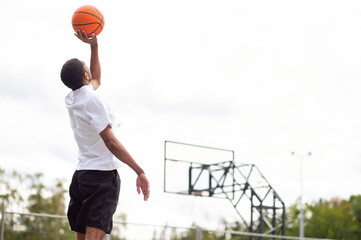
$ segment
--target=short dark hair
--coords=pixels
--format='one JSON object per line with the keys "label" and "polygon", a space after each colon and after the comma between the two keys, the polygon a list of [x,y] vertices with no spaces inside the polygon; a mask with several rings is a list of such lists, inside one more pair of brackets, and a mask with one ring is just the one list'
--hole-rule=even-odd
{"label": "short dark hair", "polygon": [[68,87],[72,89],[73,91],[78,89],[83,86],[83,80],[84,74],[86,71],[83,62],[76,58],[75,58],[68,60],[63,66],[61,70],[61,79],[64,84]]}

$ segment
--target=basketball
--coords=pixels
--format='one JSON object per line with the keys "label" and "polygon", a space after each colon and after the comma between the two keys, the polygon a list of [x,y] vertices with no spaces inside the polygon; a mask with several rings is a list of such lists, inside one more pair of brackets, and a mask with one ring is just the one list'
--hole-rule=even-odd
{"label": "basketball", "polygon": [[93,6],[89,5],[85,5],[80,7],[76,9],[72,17],[72,24],[74,31],[77,31],[79,28],[82,32],[84,29],[88,36],[89,38],[93,33],[97,35],[103,30],[104,26],[104,17],[102,13],[96,8]]}

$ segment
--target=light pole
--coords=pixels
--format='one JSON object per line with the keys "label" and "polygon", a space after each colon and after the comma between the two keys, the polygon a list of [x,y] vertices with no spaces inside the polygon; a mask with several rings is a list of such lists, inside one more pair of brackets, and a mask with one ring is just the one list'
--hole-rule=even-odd
{"label": "light pole", "polygon": [[304,213],[302,197],[303,195],[303,160],[305,157],[309,157],[313,154],[310,152],[309,151],[307,155],[296,155],[296,153],[295,152],[291,152],[291,155],[296,157],[299,158],[300,162],[300,223],[299,236],[300,238],[304,238]]}

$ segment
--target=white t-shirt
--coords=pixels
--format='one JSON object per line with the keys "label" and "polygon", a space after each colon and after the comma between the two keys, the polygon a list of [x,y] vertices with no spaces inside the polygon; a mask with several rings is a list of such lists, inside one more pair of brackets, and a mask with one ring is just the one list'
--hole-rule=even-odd
{"label": "white t-shirt", "polygon": [[99,134],[101,132],[109,125],[111,126],[114,122],[114,115],[112,114],[110,106],[99,97],[93,89],[91,85],[86,85],[78,89],[71,92],[65,97],[66,106],[68,110],[70,118],[71,126],[73,130],[75,139],[79,149],[77,170],[113,170],[119,168],[122,164],[118,159],[114,158],[112,153],[107,148]]}

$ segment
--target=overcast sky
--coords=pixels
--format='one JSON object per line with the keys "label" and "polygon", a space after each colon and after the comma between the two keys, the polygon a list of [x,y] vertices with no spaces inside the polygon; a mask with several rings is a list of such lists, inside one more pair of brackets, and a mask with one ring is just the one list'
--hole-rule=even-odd
{"label": "overcast sky", "polygon": [[76,165],[77,150],[64,102],[65,95],[70,91],[60,81],[60,69],[66,60],[76,57],[89,63],[90,48],[74,37],[71,22],[72,13],[81,5],[92,4],[101,10],[105,17],[105,28],[98,38],[103,83],[99,91],[111,104],[117,116],[117,136],[144,169],[151,182],[151,198],[145,204],[135,191],[135,174],[127,167],[120,168],[122,186],[118,211],[126,213],[129,221],[189,226],[192,222],[209,226],[223,218],[231,221],[240,220],[227,201],[163,194],[163,152],[164,140],[172,140],[235,150],[236,162],[256,164],[287,205],[294,204],[300,193],[299,159],[291,156],[293,150],[298,156],[312,152],[312,156],[304,158],[304,200],[308,202],[337,197],[348,199],[351,194],[361,194],[361,93],[360,69],[361,63],[361,2],[349,0],[305,0],[301,1],[279,0],[272,1],[196,0],[78,1],[15,0],[2,2],[0,13],[2,19],[0,49],[0,105],[2,114],[0,129],[0,167],[28,173],[44,172],[46,179],[63,178],[67,186]]}

